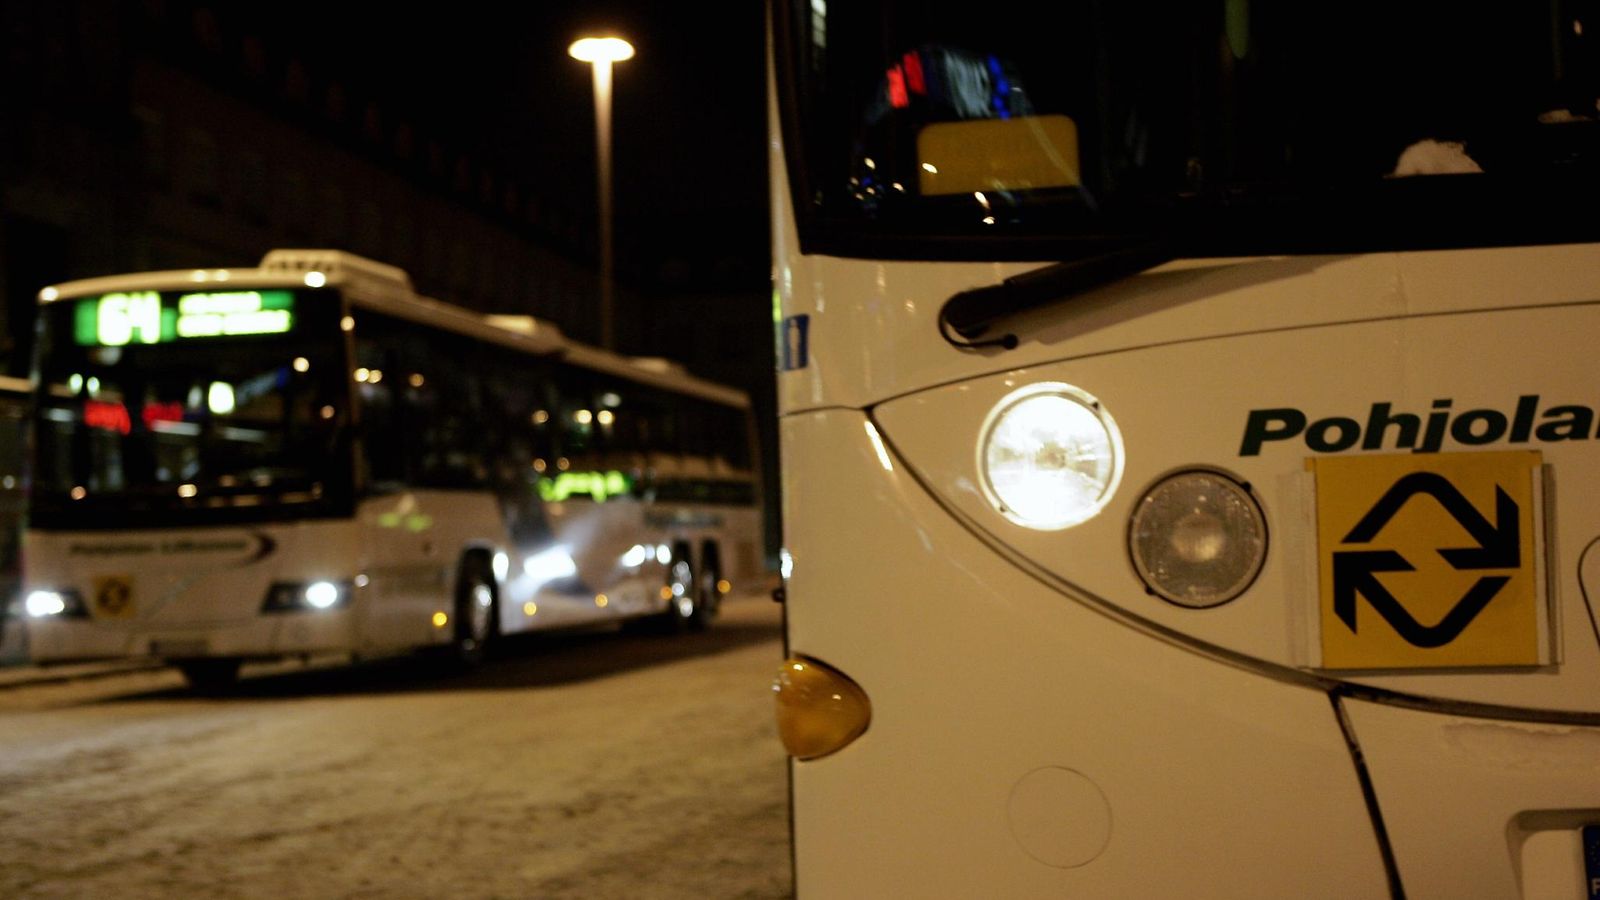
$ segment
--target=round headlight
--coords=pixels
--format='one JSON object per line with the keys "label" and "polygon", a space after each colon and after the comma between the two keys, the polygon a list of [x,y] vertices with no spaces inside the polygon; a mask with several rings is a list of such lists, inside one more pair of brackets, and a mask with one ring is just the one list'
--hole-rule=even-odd
{"label": "round headlight", "polygon": [[1122,469],[1122,446],[1114,421],[1094,397],[1068,384],[1050,382],[1031,385],[1009,394],[996,405],[984,423],[977,461],[985,494],[1001,514],[1017,524],[1040,530],[1059,530],[1087,520],[1102,509],[1115,491]]}
{"label": "round headlight", "polygon": [[1187,471],[1169,476],[1154,485],[1135,506],[1129,530],[1130,551],[1135,570],[1151,592],[1171,602],[1193,609],[1220,605],[1240,595],[1254,580],[1265,559],[1267,536],[1263,513],[1246,486],[1219,472]]}

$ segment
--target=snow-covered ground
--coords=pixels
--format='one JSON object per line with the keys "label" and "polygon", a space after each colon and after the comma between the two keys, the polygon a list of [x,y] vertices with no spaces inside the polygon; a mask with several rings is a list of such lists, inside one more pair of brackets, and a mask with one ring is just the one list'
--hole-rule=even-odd
{"label": "snow-covered ground", "polygon": [[727,602],[722,620],[707,634],[670,637],[608,634],[535,638],[471,675],[444,677],[412,662],[251,678],[226,697],[204,698],[186,694],[176,673],[164,670],[0,692],[0,898],[90,897],[767,898],[790,896],[784,757],[774,732],[769,684],[781,658],[776,605],[754,597]]}

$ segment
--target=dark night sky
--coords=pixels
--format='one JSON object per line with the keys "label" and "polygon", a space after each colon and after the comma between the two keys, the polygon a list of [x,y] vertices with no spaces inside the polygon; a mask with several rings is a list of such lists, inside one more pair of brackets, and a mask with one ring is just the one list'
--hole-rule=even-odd
{"label": "dark night sky", "polygon": [[609,0],[507,4],[468,0],[447,4],[369,6],[280,0],[226,5],[227,16],[254,21],[286,43],[304,42],[318,49],[307,54],[351,68],[352,83],[377,73],[389,106],[421,125],[428,124],[535,186],[541,194],[577,210],[594,204],[594,130],[590,68],[566,55],[570,41],[587,33],[614,31],[636,44],[636,58],[617,65],[613,113],[616,212],[619,270],[625,268],[624,252],[638,244],[695,246],[703,254],[710,241],[743,258],[764,257],[748,265],[765,277],[766,221],[764,11],[758,0],[713,0],[690,3]]}

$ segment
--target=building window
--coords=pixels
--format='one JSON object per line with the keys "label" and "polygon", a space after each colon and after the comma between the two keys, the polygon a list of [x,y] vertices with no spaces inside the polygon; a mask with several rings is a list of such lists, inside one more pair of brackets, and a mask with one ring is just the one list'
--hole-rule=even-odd
{"label": "building window", "polygon": [[314,215],[316,226],[315,234],[318,240],[329,246],[347,246],[349,242],[349,218],[345,194],[342,188],[334,185],[328,185],[321,191],[319,206]]}
{"label": "building window", "polygon": [[138,132],[142,171],[147,183],[153,187],[164,189],[170,187],[170,182],[165,122],[160,112],[143,106],[136,106],[132,111]]}
{"label": "building window", "polygon": [[203,129],[191,127],[185,130],[182,175],[185,180],[186,193],[194,203],[218,209],[221,205],[221,170],[218,145],[215,136]]}
{"label": "building window", "polygon": [[266,158],[260,153],[250,149],[240,154],[238,162],[238,192],[239,208],[244,218],[254,224],[264,224],[269,220],[271,207],[270,182]]}
{"label": "building window", "polygon": [[376,201],[364,198],[357,206],[355,235],[358,252],[381,258],[384,252],[382,236],[382,214]]}
{"label": "building window", "polygon": [[290,235],[298,239],[307,239],[310,234],[310,221],[311,217],[309,188],[306,176],[301,171],[288,171],[282,177],[279,198],[280,213],[278,219],[280,226]]}

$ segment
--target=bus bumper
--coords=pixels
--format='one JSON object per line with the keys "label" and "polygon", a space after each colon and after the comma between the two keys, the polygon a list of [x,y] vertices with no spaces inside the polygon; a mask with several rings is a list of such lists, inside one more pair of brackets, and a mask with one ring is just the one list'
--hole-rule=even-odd
{"label": "bus bumper", "polygon": [[1600,886],[1585,866],[1583,828],[1600,826],[1600,729],[1474,718],[1348,700],[1345,707],[1372,779],[1400,878],[1408,897],[1467,897],[1580,898],[1600,895]]}
{"label": "bus bumper", "polygon": [[354,646],[354,619],[350,608],[318,612],[294,613],[260,617],[242,622],[162,629],[119,628],[91,620],[27,620],[27,639],[30,659],[36,663],[65,662],[75,660],[150,656],[168,659],[214,657],[262,659],[319,652],[350,651]]}

